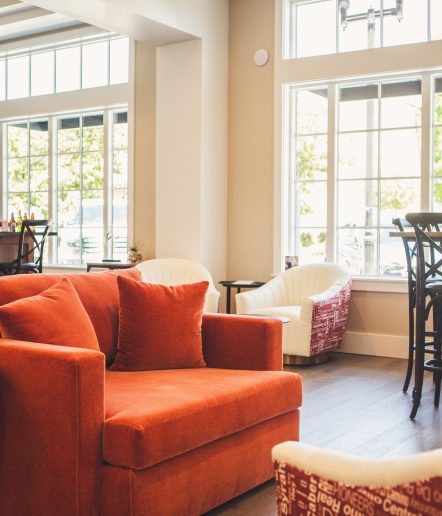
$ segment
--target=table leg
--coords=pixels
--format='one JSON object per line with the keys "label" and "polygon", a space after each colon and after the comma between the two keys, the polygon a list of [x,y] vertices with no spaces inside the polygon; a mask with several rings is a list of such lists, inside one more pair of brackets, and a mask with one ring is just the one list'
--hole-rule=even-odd
{"label": "table leg", "polygon": [[232,313],[230,312],[231,308],[231,288],[232,287],[228,286],[225,288],[227,289],[226,296],[226,313],[228,314]]}

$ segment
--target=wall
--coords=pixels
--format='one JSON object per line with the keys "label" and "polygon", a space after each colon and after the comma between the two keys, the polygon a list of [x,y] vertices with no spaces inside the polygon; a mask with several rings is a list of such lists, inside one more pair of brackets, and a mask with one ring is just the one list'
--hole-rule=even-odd
{"label": "wall", "polygon": [[[275,208],[274,203],[274,159],[280,151],[278,139],[274,140],[274,130],[280,121],[274,102],[274,93],[278,93],[280,81],[278,66],[279,41],[275,34],[275,27],[278,22],[275,18],[275,2],[271,0],[230,0],[229,65],[229,190],[228,219],[228,278],[267,280],[274,271],[273,253],[275,232],[273,226]],[[408,328],[407,295],[403,293],[362,291],[354,289],[352,293],[347,335],[343,350],[358,353],[405,357]],[[284,63],[282,73],[289,67],[305,80],[309,74],[321,74],[324,64],[320,58],[315,58],[314,66],[305,60],[300,64],[294,61]],[[253,65],[253,54],[257,48],[268,48],[271,58],[269,64],[262,68]],[[352,62],[361,60],[347,56],[337,56]],[[397,50],[388,53],[396,55]]]}
{"label": "wall", "polygon": [[[274,116],[273,94],[274,84],[274,2],[267,0],[230,0],[229,52],[229,175],[228,206],[228,278],[268,280],[273,269],[273,222]],[[253,63],[254,52],[260,48],[267,48],[271,58],[265,67],[258,67]]]}

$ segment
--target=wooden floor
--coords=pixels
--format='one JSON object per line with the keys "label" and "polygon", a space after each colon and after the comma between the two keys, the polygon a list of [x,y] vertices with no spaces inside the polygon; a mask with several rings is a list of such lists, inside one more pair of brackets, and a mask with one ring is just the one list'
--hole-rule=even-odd
{"label": "wooden floor", "polygon": [[[336,353],[327,364],[308,367],[286,367],[286,370],[299,373],[303,379],[303,405],[301,409],[301,441],[322,447],[344,451],[358,456],[379,457],[401,456],[442,447],[442,406],[438,409],[433,406],[433,387],[431,374],[427,373],[421,405],[415,421],[408,419],[411,408],[411,386],[408,393],[404,394],[402,388],[406,367],[406,360]],[[230,515],[271,516],[276,515],[274,485],[272,481],[208,513],[212,515]]]}

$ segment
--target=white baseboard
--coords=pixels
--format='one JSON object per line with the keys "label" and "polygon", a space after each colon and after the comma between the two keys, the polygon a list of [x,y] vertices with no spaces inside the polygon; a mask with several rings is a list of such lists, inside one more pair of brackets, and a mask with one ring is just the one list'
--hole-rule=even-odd
{"label": "white baseboard", "polygon": [[408,336],[404,336],[357,332],[349,331],[345,333],[343,344],[339,351],[347,353],[398,358],[408,358]]}

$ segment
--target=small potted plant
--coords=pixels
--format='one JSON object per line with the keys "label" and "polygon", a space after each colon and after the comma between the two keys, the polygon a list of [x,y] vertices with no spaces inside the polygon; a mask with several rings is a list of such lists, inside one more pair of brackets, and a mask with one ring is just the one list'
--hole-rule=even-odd
{"label": "small potted plant", "polygon": [[135,263],[133,264],[140,262],[142,259],[141,249],[139,245],[135,244],[131,246],[130,245],[128,252],[128,259],[130,263]]}

